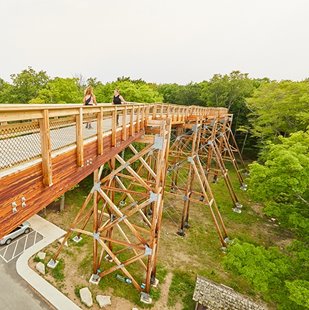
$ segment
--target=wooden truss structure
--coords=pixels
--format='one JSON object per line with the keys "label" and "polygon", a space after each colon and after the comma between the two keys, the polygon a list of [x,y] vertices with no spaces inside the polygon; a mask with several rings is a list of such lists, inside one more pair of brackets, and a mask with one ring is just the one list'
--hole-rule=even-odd
{"label": "wooden truss structure", "polygon": [[[244,181],[242,174],[246,175],[247,173],[246,167],[235,139],[234,135],[232,131],[232,124],[233,114],[222,115],[217,117],[217,119],[206,125],[211,128],[213,132],[212,135],[212,139],[217,139],[217,144],[223,160],[229,162],[231,162],[235,170],[240,184],[240,188],[245,191],[248,188]],[[237,159],[240,161],[242,168],[240,168]]]}
{"label": "wooden truss structure", "polygon": [[[172,133],[172,119],[155,117],[146,121],[145,135],[131,143],[125,150],[111,158],[107,163],[94,171],[94,185],[84,202],[61,244],[48,266],[54,268],[65,243],[72,237],[75,242],[79,242],[84,235],[93,238],[93,273],[89,282],[97,283],[104,277],[112,273],[121,271],[128,282],[133,284],[136,289],[141,292],[141,299],[145,302],[151,302],[149,295],[151,285],[156,283],[156,266],[163,208],[163,199],[164,193],[170,195],[181,197],[183,204],[181,220],[178,234],[183,236],[189,225],[189,216],[191,204],[200,204],[208,208],[221,244],[225,248],[229,240],[226,228],[210,185],[210,178],[216,181],[219,175],[222,175],[236,210],[240,210],[241,206],[233,189],[225,164],[226,160],[232,161],[242,186],[243,180],[236,161],[235,154],[238,148],[230,144],[232,133],[230,126],[231,119],[227,115],[188,115],[185,122],[174,123],[174,137]],[[142,271],[137,273],[131,268],[133,264],[139,264]]]}
{"label": "wooden truss structure", "polygon": [[[219,175],[222,175],[230,196],[233,203],[233,212],[241,213],[242,206],[233,188],[225,162],[228,161],[232,162],[242,189],[247,190],[235,157],[236,151],[241,160],[242,164],[244,164],[231,129],[231,118],[229,115],[221,117],[210,115],[210,116],[201,118],[193,117],[187,122],[184,128],[180,127],[176,129],[174,138],[172,137],[173,142],[170,151],[168,173],[168,181],[166,186],[166,190],[169,195],[179,195],[183,198],[184,202],[178,235],[185,236],[185,229],[189,227],[189,219],[190,203],[194,203],[206,205],[209,209],[222,246],[226,247],[228,239],[227,232],[221,215],[209,183],[212,175],[213,182],[217,182]],[[232,144],[229,142],[232,138]]]}
{"label": "wooden truss structure", "polygon": [[[129,146],[124,153],[124,159],[119,154],[109,161],[109,173],[102,167],[94,172],[94,185],[77,215],[57,252],[49,263],[49,267],[54,267],[57,259],[66,241],[75,233],[74,240],[78,242],[83,234],[93,238],[93,273],[91,281],[97,282],[106,275],[116,271],[122,271],[128,281],[133,284],[135,288],[143,293],[142,298],[148,303],[150,287],[156,280],[156,266],[158,251],[158,244],[160,233],[167,159],[169,147],[171,125],[169,120],[164,121],[151,121],[151,130],[155,135],[145,136]],[[139,278],[129,271],[130,265],[135,263],[140,264],[143,271]]]}

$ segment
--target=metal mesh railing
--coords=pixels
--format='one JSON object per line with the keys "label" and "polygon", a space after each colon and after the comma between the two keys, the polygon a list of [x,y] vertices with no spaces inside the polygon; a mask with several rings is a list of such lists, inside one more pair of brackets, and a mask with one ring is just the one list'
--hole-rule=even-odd
{"label": "metal mesh railing", "polygon": [[88,113],[90,114],[85,114],[83,120],[83,138],[84,140],[95,136],[97,135],[97,117],[95,113]]}
{"label": "metal mesh railing", "polygon": [[76,143],[76,124],[74,115],[69,117],[61,117],[51,118],[49,119],[50,125],[50,129],[51,149],[52,151],[61,149],[62,148]]}
{"label": "metal mesh railing", "polygon": [[40,129],[38,120],[26,120],[26,121],[15,123],[17,122],[12,122],[5,124],[1,124],[0,129],[0,169],[4,169],[12,167],[16,165],[36,158],[40,158],[41,153]]}

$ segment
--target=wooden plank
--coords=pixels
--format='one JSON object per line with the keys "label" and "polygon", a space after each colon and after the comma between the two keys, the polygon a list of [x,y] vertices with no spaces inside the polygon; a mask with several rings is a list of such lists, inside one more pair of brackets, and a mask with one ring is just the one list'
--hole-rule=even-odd
{"label": "wooden plank", "polygon": [[83,119],[82,108],[80,108],[79,113],[76,117],[76,139],[77,149],[76,147],[77,164],[79,167],[83,167],[84,163],[84,155],[83,136]]}
{"label": "wooden plank", "polygon": [[117,139],[116,138],[117,122],[117,108],[115,105],[112,117],[112,145],[113,147],[116,146]]}
{"label": "wooden plank", "polygon": [[125,141],[127,138],[127,106],[125,105],[124,107],[122,119],[122,141]]}
{"label": "wooden plank", "polygon": [[139,132],[140,130],[140,117],[141,113],[140,115],[141,109],[140,111],[140,107],[139,105],[137,109],[136,120],[136,131]]}
{"label": "wooden plank", "polygon": [[134,134],[134,107],[131,108],[130,119],[130,136],[133,136]]}
{"label": "wooden plank", "polygon": [[51,155],[51,147],[50,134],[49,121],[49,117],[48,110],[44,110],[43,113],[43,117],[40,121],[40,134],[41,140],[42,162],[42,168],[43,180],[43,184],[47,186],[51,186],[53,184],[52,179]]}
{"label": "wooden plank", "polygon": [[102,155],[103,153],[103,106],[102,108],[101,106],[100,111],[97,116],[97,135],[98,141],[97,139],[98,145],[98,155]]}
{"label": "wooden plank", "polygon": [[146,108],[144,105],[142,108],[141,126],[142,131],[145,127],[145,120]]}

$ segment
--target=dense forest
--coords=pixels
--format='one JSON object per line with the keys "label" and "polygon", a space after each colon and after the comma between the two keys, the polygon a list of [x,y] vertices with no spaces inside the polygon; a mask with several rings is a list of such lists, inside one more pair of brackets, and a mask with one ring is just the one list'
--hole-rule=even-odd
{"label": "dense forest", "polygon": [[81,103],[86,85],[92,85],[98,102],[111,102],[114,88],[119,88],[126,101],[133,102],[163,102],[176,104],[227,107],[234,116],[234,129],[241,148],[248,159],[253,161],[250,165],[249,194],[253,200],[262,204],[264,215],[274,219],[292,235],[291,242],[281,247],[266,248],[262,245],[236,241],[229,248],[225,261],[225,268],[245,278],[265,300],[275,302],[279,309],[300,309],[309,308],[309,146],[309,80],[299,81],[272,81],[268,78],[254,79],[247,74],[235,71],[227,75],[216,74],[210,80],[184,85],[147,83],[141,79],[133,80],[128,77],[118,78],[115,82],[103,83],[94,78],[85,80],[81,77],[67,78],[50,78],[44,70],[37,72],[30,67],[17,74],[11,74],[11,82],[7,82],[0,78],[0,103]]}

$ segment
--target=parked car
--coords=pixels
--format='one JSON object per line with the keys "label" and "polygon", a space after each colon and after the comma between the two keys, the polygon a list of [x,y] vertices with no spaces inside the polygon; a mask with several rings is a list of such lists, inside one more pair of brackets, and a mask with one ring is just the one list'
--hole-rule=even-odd
{"label": "parked car", "polygon": [[0,240],[0,245],[4,245],[5,244],[7,245],[11,243],[13,239],[14,239],[23,234],[28,234],[30,231],[30,223],[26,221],[24,222],[16,228],[10,233],[5,236],[1,239]]}

